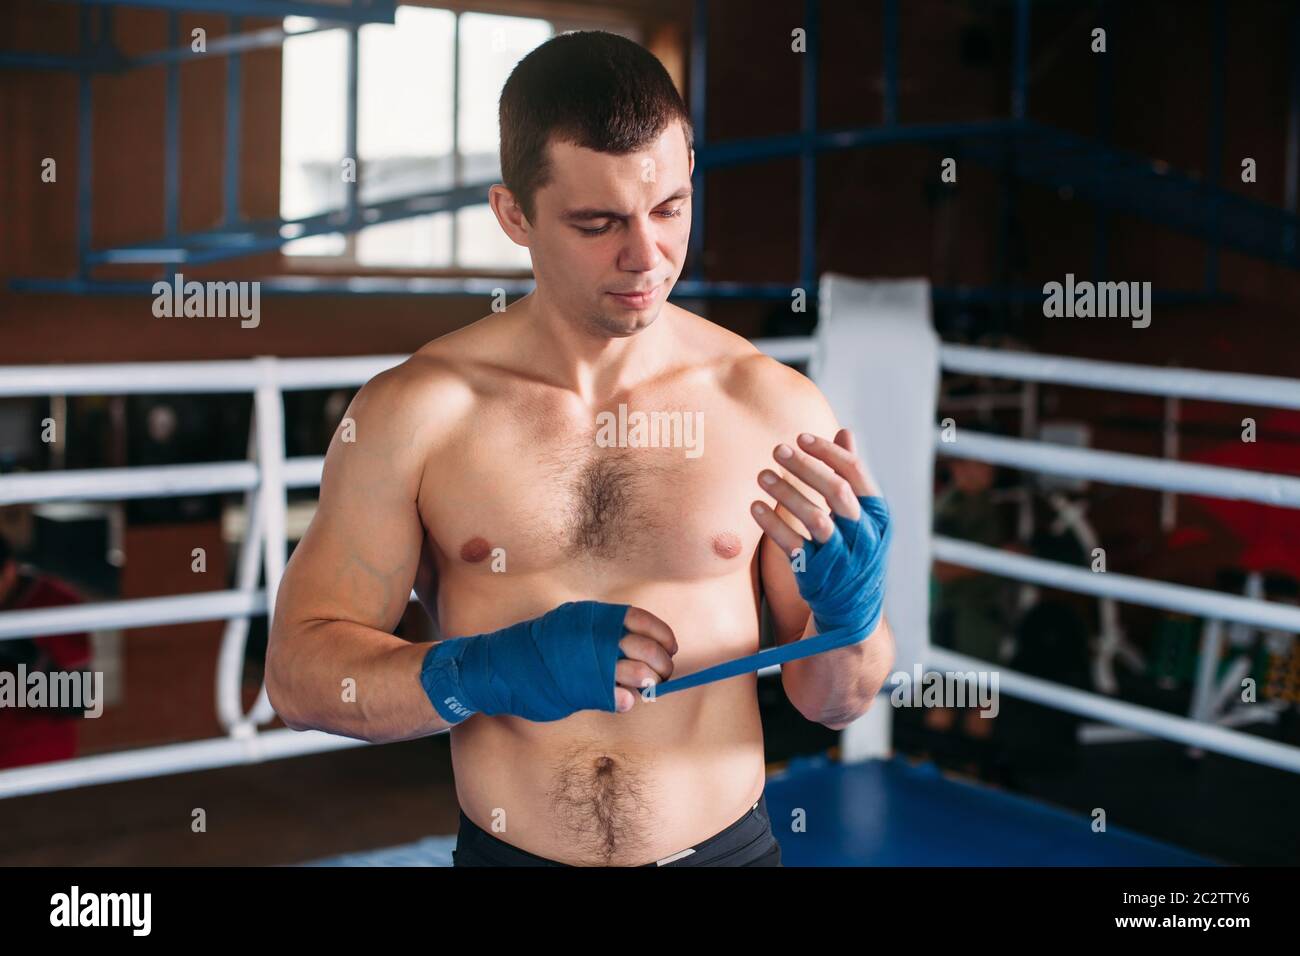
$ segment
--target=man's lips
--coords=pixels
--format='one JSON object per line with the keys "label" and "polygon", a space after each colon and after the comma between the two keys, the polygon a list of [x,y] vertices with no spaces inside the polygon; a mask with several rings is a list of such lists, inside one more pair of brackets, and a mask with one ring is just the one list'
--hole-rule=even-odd
{"label": "man's lips", "polygon": [[633,291],[629,292],[613,292],[607,293],[626,304],[633,305],[642,305],[650,303],[658,293],[661,286],[655,286],[644,290]]}

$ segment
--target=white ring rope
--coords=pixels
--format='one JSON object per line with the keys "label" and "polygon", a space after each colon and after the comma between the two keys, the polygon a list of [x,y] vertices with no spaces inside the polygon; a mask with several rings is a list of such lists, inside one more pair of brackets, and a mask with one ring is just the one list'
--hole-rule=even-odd
{"label": "white ring rope", "polygon": [[987,661],[959,654],[942,647],[932,646],[927,653],[927,667],[960,673],[985,673],[997,671],[999,691],[1055,709],[1090,717],[1135,730],[1235,757],[1293,772],[1300,772],[1300,748],[1117,700],[995,666]]}
{"label": "white ring rope", "polygon": [[[80,758],[0,772],[0,797],[238,764],[359,745],[365,742],[318,732],[256,731],[274,716],[264,684],[251,711],[243,714],[240,682],[249,615],[270,614],[286,561],[286,489],[319,486],[323,457],[284,457],[283,391],[355,387],[404,360],[403,355],[348,358],[46,366],[0,366],[0,397],[180,393],[254,393],[253,445],[257,460],[125,469],[95,469],[0,476],[0,504],[69,500],[96,500],[244,492],[249,518],[234,590],[0,613],[0,639],[227,619],[217,676],[219,717],[229,737]],[[1162,461],[1104,451],[1073,449],[963,431],[954,446],[936,437],[936,452],[1055,474],[1158,489],[1300,507],[1300,478],[1205,465]],[[1300,380],[1160,368],[946,345],[940,348],[940,365],[948,371],[1136,393],[1300,409]],[[941,560],[1044,585],[1256,626],[1300,632],[1300,608],[1112,573],[1100,573],[936,536],[933,554]],[[1300,772],[1300,749],[1003,671],[1003,687],[1014,695],[1192,745]],[[811,338],[756,340],[756,347],[787,363],[813,358]],[[933,647],[931,660],[977,670],[988,664]],[[262,565],[266,568],[267,590],[254,588]]]}
{"label": "white ring rope", "polygon": [[947,456],[982,461],[1014,468],[1068,477],[1085,478],[1106,483],[1200,495],[1222,499],[1251,501],[1272,506],[1300,507],[1300,477],[1218,466],[1156,459],[1138,455],[1052,444],[999,436],[958,428],[953,441],[944,441],[944,428],[936,426],[935,447],[937,453]]}
{"label": "white ring rope", "polygon": [[946,343],[940,347],[940,364],[944,370],[986,377],[1006,377],[1023,381],[1075,386],[1083,388],[1279,408],[1300,409],[1300,380],[1279,377],[1148,366],[1018,352]]}
{"label": "white ring rope", "polygon": [[[244,461],[102,469],[85,469],[0,475],[0,506],[19,503],[43,503],[63,501],[115,501],[132,499],[230,493],[255,489],[260,481],[256,462]],[[318,487],[323,469],[324,456],[306,456],[284,460],[285,487],[292,489]]]}
{"label": "white ring rope", "polygon": [[[223,635],[217,666],[215,691],[219,722],[227,734],[244,734],[247,722],[242,699],[243,674],[250,617],[237,617],[227,620]],[[243,593],[257,593],[261,568],[261,551],[259,545],[265,535],[265,527],[259,494],[251,491],[244,496],[247,519],[247,527],[241,540],[236,565],[236,588]],[[256,446],[256,428],[249,437],[249,455],[254,455]]]}
{"label": "white ring rope", "polygon": [[243,765],[365,745],[366,741],[314,731],[296,732],[286,728],[260,732],[254,737],[229,737],[136,749],[34,765],[0,772],[0,798],[10,797],[187,772]]}
{"label": "white ring rope", "polygon": [[934,557],[939,560],[1013,579],[1088,595],[1113,597],[1124,602],[1189,614],[1249,624],[1256,627],[1300,633],[1300,607],[1111,572],[1094,572],[1085,568],[1018,554],[964,540],[935,535],[932,541]]}
{"label": "white ring rope", "polygon": [[[263,379],[255,360],[221,360],[223,361],[55,365],[22,365],[0,366],[0,397],[18,397],[52,395],[84,395],[253,393]],[[403,362],[408,356],[369,356],[361,357],[295,359],[274,359],[280,388],[285,391],[338,388],[360,386],[376,375]]]}
{"label": "white ring rope", "polygon": [[0,640],[129,628],[152,627],[223,619],[236,615],[258,615],[266,612],[265,594],[261,591],[248,593],[237,590],[224,590],[158,597],[115,600],[27,610],[0,611]]}
{"label": "white ring rope", "polygon": [[[255,409],[254,420],[258,461],[262,476],[258,497],[260,519],[264,526],[262,538],[268,630],[273,619],[275,600],[287,562],[287,497],[284,482],[284,437],[283,394],[278,384],[276,359],[262,358],[257,360],[261,380],[255,393]],[[271,704],[264,679],[253,709],[247,716],[248,731],[275,718],[275,713]]]}

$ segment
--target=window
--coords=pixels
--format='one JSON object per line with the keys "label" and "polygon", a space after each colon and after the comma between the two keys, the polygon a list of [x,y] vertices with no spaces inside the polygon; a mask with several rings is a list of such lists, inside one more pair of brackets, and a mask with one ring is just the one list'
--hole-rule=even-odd
{"label": "window", "polygon": [[[400,6],[394,24],[367,24],[359,29],[357,198],[362,205],[473,182],[500,181],[497,100],[509,73],[523,56],[558,32],[556,23],[540,19]],[[342,28],[286,38],[283,49],[281,216],[292,220],[342,208],[345,202],[347,32]],[[299,264],[314,262],[339,267],[528,270],[528,251],[507,239],[485,202],[452,212],[430,214],[367,226],[352,235],[332,234],[295,239],[281,248]],[[291,17],[284,22],[290,32],[307,28],[314,21]]]}

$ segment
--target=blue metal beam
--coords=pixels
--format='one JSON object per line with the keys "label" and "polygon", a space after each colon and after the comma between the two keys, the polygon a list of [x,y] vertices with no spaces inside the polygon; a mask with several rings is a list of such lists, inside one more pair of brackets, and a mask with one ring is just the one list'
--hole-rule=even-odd
{"label": "blue metal beam", "polygon": [[[195,264],[221,261],[274,250],[291,240],[348,230],[347,210],[333,210],[294,220],[271,219],[255,221],[246,220],[216,229],[179,235],[174,242],[148,242],[129,244],[91,252],[87,257],[89,264]],[[485,203],[487,192],[494,181],[482,181],[450,189],[427,192],[358,206],[357,225],[370,225],[442,212]]]}
{"label": "blue metal beam", "polygon": [[358,226],[358,192],[362,173],[358,147],[358,95],[359,73],[359,28],[353,27],[348,30],[347,45],[345,124],[345,156],[354,162],[354,177],[344,182],[346,222],[350,231]]}
{"label": "blue metal beam", "polygon": [[883,123],[889,127],[898,122],[898,21],[899,15],[898,0],[885,0],[883,16]]}
{"label": "blue metal beam", "polygon": [[820,11],[819,0],[805,0],[806,51],[802,60],[802,89],[800,148],[800,198],[799,277],[805,289],[810,289],[817,284],[816,264],[817,260],[817,173],[818,151],[816,147],[819,91],[820,41]]}
{"label": "blue metal beam", "polygon": [[[230,55],[226,63],[226,93],[223,201],[223,222],[228,225],[239,221],[240,163],[242,136],[242,56],[237,52]],[[241,22],[239,16],[229,16],[228,21],[228,33],[239,33]]]}
{"label": "blue metal beam", "polygon": [[1293,214],[1297,212],[1300,201],[1300,7],[1292,9],[1290,27],[1290,64],[1289,99],[1284,186],[1284,209]]}
{"label": "blue metal beam", "polygon": [[[877,126],[818,131],[811,138],[815,150],[820,152],[844,149],[854,149],[889,143],[944,141],[972,136],[1013,134],[1024,127],[1016,121],[995,119],[969,122],[901,125],[888,128]],[[801,154],[804,143],[804,133],[734,140],[706,146],[702,154],[697,148],[697,170],[701,164],[710,169],[785,158]]]}
{"label": "blue metal beam", "polygon": [[[1107,44],[1107,53],[1097,59],[1096,112],[1096,127],[1095,138],[1099,144],[1107,145],[1111,141],[1114,92],[1113,48],[1114,36],[1114,20],[1106,0],[1098,0],[1098,23],[1106,30]],[[1099,206],[1094,210],[1094,230],[1093,275],[1094,281],[1104,281],[1109,270],[1109,215],[1105,207]]]}
{"label": "blue metal beam", "polygon": [[303,0],[76,0],[83,5],[108,7],[121,6],[140,7],[187,12],[201,12],[230,15],[244,15],[274,18],[297,16],[347,23],[394,23],[396,4],[395,0],[366,0],[345,5],[311,2]]}
{"label": "blue metal beam", "polygon": [[692,216],[692,229],[688,241],[688,275],[698,281],[703,275],[703,256],[705,221],[705,167],[702,160],[706,152],[707,88],[708,0],[695,0],[693,11],[693,31],[690,43],[690,106],[696,164],[693,175]]}
{"label": "blue metal beam", "polygon": [[[180,103],[179,67],[176,62],[169,62],[166,67],[165,98],[164,165],[164,231],[168,241],[174,241],[179,232],[180,162],[179,115]],[[168,12],[168,41],[174,48],[179,42],[179,15],[174,12]]]}
{"label": "blue metal beam", "polygon": [[78,72],[115,72],[122,68],[123,59],[109,50],[104,50],[86,57],[23,51],[0,51],[0,68],[24,70],[48,70]]}
{"label": "blue metal beam", "polygon": [[125,56],[112,47],[106,47],[89,57],[83,57],[20,51],[0,51],[0,68],[65,70],[76,71],[86,69],[99,73],[119,73],[139,68],[175,63],[181,63],[263,49],[280,47],[289,38],[345,28],[346,24],[321,22],[315,26],[289,30],[280,26],[210,38],[203,53],[196,53],[189,44],[182,44],[169,40],[172,45],[165,49],[130,57]]}
{"label": "blue metal beam", "polygon": [[1030,0],[1017,0],[1015,36],[1015,55],[1013,69],[1013,85],[1011,103],[1012,118],[1022,121],[1028,119],[1028,67],[1030,24]]}
{"label": "blue metal beam", "polygon": [[[259,278],[262,295],[492,296],[499,288],[512,296],[530,293],[536,285],[531,278],[505,277],[458,278],[367,276],[310,276],[288,275]],[[776,283],[711,282],[680,280],[669,297],[680,300],[790,301],[796,286]],[[152,296],[155,282],[171,280],[14,279],[9,286],[17,292],[53,294]],[[933,302],[944,305],[1015,302],[1042,303],[1043,294],[1041,287],[956,286],[931,288]],[[1208,294],[1199,290],[1153,290],[1152,298],[1155,305],[1224,303],[1233,299],[1225,294]],[[808,301],[817,302],[817,288],[807,289]],[[224,276],[221,281],[237,281]]]}
{"label": "blue metal beam", "polygon": [[[1300,8],[1293,8],[1291,15],[1290,32],[1290,87],[1284,182],[1284,208],[1290,215],[1295,216],[1300,198]],[[1295,226],[1288,230],[1284,241],[1287,258],[1295,267],[1300,267],[1300,243]]]}
{"label": "blue metal beam", "polygon": [[[83,69],[78,78],[78,156],[77,179],[77,228],[78,272],[81,279],[88,276],[88,259],[92,248],[93,114],[93,97],[92,72]],[[95,44],[93,37],[92,10],[84,6],[78,10],[80,50],[83,58],[89,57]]]}
{"label": "blue metal beam", "polygon": [[[189,44],[182,44],[169,37],[169,48],[132,57],[123,57],[115,65],[114,70],[133,69],[163,64],[182,63],[252,51],[282,47],[286,39],[345,28],[345,24],[333,23],[322,23],[315,26],[289,30],[280,25],[257,30],[233,33],[209,39],[203,53],[195,53]],[[173,11],[168,17],[178,16]]]}
{"label": "blue metal beam", "polygon": [[[1105,209],[1132,213],[1197,236],[1208,236],[1206,209],[1213,198],[1222,206],[1222,228],[1227,245],[1260,257],[1295,264],[1284,239],[1296,228],[1297,218],[1275,207],[1216,189],[1182,174],[1154,168],[1148,160],[1101,146],[1091,139],[1044,126],[997,120],[976,123],[880,127],[820,132],[812,139],[816,150],[864,147],[886,142],[961,143],[964,153],[976,161],[1000,165],[1013,153],[1017,158],[1017,177],[1056,188],[1068,187]],[[142,242],[87,253],[87,264],[138,262],[188,263],[217,261],[276,249],[290,239],[347,230],[347,210],[336,210],[294,220],[267,219],[181,235],[173,242]],[[437,190],[370,204],[358,204],[358,223],[367,225],[484,203],[490,180],[451,189]],[[697,175],[701,169],[803,154],[803,134],[706,146],[704,156],[697,156]]]}
{"label": "blue metal beam", "polygon": [[[461,31],[462,17],[458,12],[453,19],[452,52],[452,116],[451,131],[452,187],[460,187],[463,183],[463,170],[460,134],[461,100]],[[455,267],[462,261],[460,243],[459,215],[452,215],[450,264]]]}
{"label": "blue metal beam", "polygon": [[1156,166],[1150,160],[1100,146],[1095,141],[1058,129],[1028,123],[1024,131],[1012,138],[971,137],[962,144],[967,156],[990,165],[1001,165],[1009,152],[1015,151],[1017,177],[1055,189],[1069,187],[1077,195],[1117,212],[1125,212],[1210,241],[1217,236],[1227,246],[1260,258],[1285,262],[1283,235],[1297,224],[1297,218],[1278,208],[1222,190],[1187,175]]}
{"label": "blue metal beam", "polygon": [[1222,182],[1222,163],[1224,131],[1227,14],[1225,0],[1216,0],[1212,8],[1211,21],[1212,64],[1209,97],[1209,127],[1207,137],[1206,182],[1216,190],[1211,194],[1209,210],[1212,226],[1210,240],[1205,259],[1205,287],[1207,292],[1215,292],[1218,286],[1221,236],[1220,217],[1221,208],[1219,188]]}
{"label": "blue metal beam", "polygon": [[[691,238],[692,275],[674,291],[681,297],[788,298],[791,289],[781,285],[701,282],[705,175],[709,169],[795,156],[800,157],[802,213],[798,278],[810,296],[816,293],[816,163],[819,152],[897,142],[961,143],[975,159],[1013,165],[1018,178],[1056,188],[1069,186],[1104,209],[1129,212],[1213,241],[1214,266],[1205,291],[1215,298],[1218,243],[1300,267],[1296,251],[1297,216],[1165,170],[1073,134],[1028,123],[1029,0],[1017,0],[1011,120],[897,126],[897,0],[885,0],[885,127],[818,131],[819,0],[806,0],[808,48],[804,61],[799,133],[712,145],[706,141],[708,11],[706,0],[697,0],[691,58],[691,108],[697,147],[695,225]],[[178,92],[172,71],[180,58],[173,13],[168,22],[173,50],[151,55],[153,62],[169,62],[165,178],[166,243],[142,243],[94,252],[91,248],[92,106],[90,75],[112,59],[110,8],[120,0],[87,0],[102,7],[99,37],[93,37],[86,5],[81,9],[82,47],[78,58],[65,58],[81,71],[79,90],[78,250],[79,288],[90,288],[89,267],[103,263],[145,262],[175,265],[218,261],[275,249],[286,241],[482,203],[489,183],[479,183],[362,206],[356,184],[349,184],[345,208],[291,221],[238,222],[241,82],[238,52],[255,48],[254,34],[227,37],[223,52],[231,56],[227,81],[227,135],[223,189],[225,224],[219,228],[188,234],[179,233]],[[1206,177],[1216,185],[1222,172],[1223,74],[1226,10],[1222,0],[1216,10],[1216,71],[1211,99],[1211,154]],[[385,2],[328,8],[333,22],[392,22],[394,4]],[[1028,292],[1003,289],[991,291],[937,290],[936,298],[1019,302]],[[350,40],[348,153],[356,157],[356,29]],[[314,7],[312,15],[321,13],[320,5],[259,0],[253,13],[286,13],[285,7]],[[200,0],[159,0],[133,4],[172,10],[209,8]],[[1109,107],[1099,100],[1098,127],[1102,136],[1109,127]],[[222,12],[244,11],[241,2],[218,3]],[[340,292],[359,288],[349,280],[331,280]],[[1292,103],[1292,124],[1300,110],[1299,94]],[[1300,21],[1297,17],[1294,37],[1300,52]],[[1300,92],[1299,65],[1293,83]],[[1108,73],[1098,81],[1109,87]]]}

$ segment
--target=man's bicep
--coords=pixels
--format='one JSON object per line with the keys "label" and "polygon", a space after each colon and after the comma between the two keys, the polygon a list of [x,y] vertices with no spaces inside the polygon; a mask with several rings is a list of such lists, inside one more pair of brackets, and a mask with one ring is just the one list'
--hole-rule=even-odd
{"label": "man's bicep", "polygon": [[286,571],[280,598],[286,613],[299,620],[345,620],[391,632],[403,616],[419,564],[423,532],[417,505],[420,463],[409,444],[394,440],[395,429],[373,413],[346,418],[326,457],[318,508]]}

